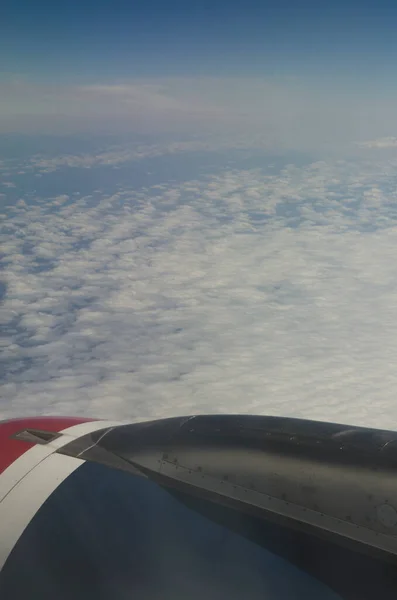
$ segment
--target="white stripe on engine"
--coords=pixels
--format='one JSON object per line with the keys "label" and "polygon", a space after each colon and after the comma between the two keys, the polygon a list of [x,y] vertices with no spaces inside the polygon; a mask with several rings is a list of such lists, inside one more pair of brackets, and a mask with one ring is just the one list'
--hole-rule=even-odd
{"label": "white stripe on engine", "polygon": [[47,499],[64,480],[85,461],[83,460],[54,453],[57,449],[82,436],[103,428],[125,424],[125,422],[103,420],[80,423],[61,431],[62,435],[49,444],[34,446],[24,453],[0,475],[0,571],[10,553],[30,521]]}
{"label": "white stripe on engine", "polygon": [[44,445],[37,444],[28,450],[7,467],[0,476],[0,506],[3,499],[20,480],[24,477],[42,461],[45,459],[59,448],[67,444],[77,438],[95,431],[99,429],[123,424],[122,422],[114,421],[97,420],[95,421],[84,422],[76,425],[70,426],[59,432],[62,435],[51,442]]}

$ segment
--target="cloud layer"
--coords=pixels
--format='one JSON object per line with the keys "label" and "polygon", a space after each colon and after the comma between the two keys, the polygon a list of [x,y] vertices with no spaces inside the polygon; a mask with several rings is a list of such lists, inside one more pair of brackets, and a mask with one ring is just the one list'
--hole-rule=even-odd
{"label": "cloud layer", "polygon": [[377,139],[364,141],[357,144],[362,148],[375,149],[380,149],[397,148],[397,138],[393,136],[390,136]]}
{"label": "cloud layer", "polygon": [[391,160],[381,165],[339,161],[334,163],[317,162],[303,167],[290,165],[271,176],[269,169],[232,170],[180,184],[168,183],[139,191],[131,189],[94,200],[90,196],[76,200],[65,195],[29,206],[22,199],[9,216],[3,248],[7,291],[1,311],[4,367],[0,418],[23,413],[72,413],[124,418],[210,412],[247,412],[288,415],[393,428],[397,426],[395,395],[397,387],[397,280],[394,255],[397,241],[395,165]]}
{"label": "cloud layer", "polygon": [[352,151],[355,142],[397,134],[396,101],[395,92],[384,89],[381,95],[374,87],[366,89],[348,87],[348,83],[325,79],[316,81],[293,77],[250,78],[246,77],[165,77],[154,79],[135,79],[124,82],[62,82],[58,84],[32,81],[22,78],[3,79],[0,83],[1,113],[0,132],[45,133],[79,133],[84,132],[107,133],[150,133],[181,132],[190,133],[215,132],[219,135],[250,136],[260,133],[267,147],[289,149],[334,149]]}

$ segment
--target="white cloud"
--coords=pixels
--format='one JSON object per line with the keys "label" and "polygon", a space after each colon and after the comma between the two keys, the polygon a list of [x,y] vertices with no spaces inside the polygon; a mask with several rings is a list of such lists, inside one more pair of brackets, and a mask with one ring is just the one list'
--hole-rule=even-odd
{"label": "white cloud", "polygon": [[358,143],[359,147],[372,149],[376,148],[381,149],[389,148],[393,148],[397,147],[397,138],[393,136],[390,136],[377,139],[360,142]]}
{"label": "white cloud", "polygon": [[392,428],[397,428],[395,397],[397,382],[397,280],[395,272],[396,218],[395,164],[389,161],[379,165],[340,161],[336,163],[317,162],[302,169],[291,165],[275,176],[259,170],[232,170],[211,178],[161,186],[142,192],[126,190],[92,204],[92,198],[80,198],[71,203],[45,204],[23,207],[9,220],[11,235],[2,248],[7,257],[4,272],[8,286],[2,322],[9,320],[0,416],[4,418],[21,413],[73,413],[112,417],[152,417],[195,412],[248,412],[290,415]]}
{"label": "white cloud", "polygon": [[36,132],[40,133],[59,132],[68,134],[85,132],[98,133],[152,132],[159,133],[164,131],[199,130],[204,124],[208,130],[215,121],[221,119],[224,112],[222,107],[191,94],[184,99],[178,90],[172,90],[168,81],[145,81],[137,80],[127,84],[108,84],[86,85],[70,84],[58,85],[13,80],[0,82],[0,95],[2,99],[0,126],[0,131],[6,132],[13,131],[28,133]]}
{"label": "white cloud", "polygon": [[348,88],[345,83],[312,81],[297,78],[279,77],[256,78],[242,77],[172,77],[168,78],[137,79],[121,82],[110,81],[93,84],[68,83],[58,85],[11,79],[0,83],[1,111],[0,132],[77,133],[85,132],[106,133],[203,133],[235,137],[260,135],[269,148],[288,149],[322,149],[354,152],[358,150],[354,144],[396,133],[397,125],[395,109],[396,99],[392,93],[376,98],[373,90],[362,91]]}
{"label": "white cloud", "polygon": [[152,84],[136,83],[138,84],[92,85],[83,86],[79,89],[85,94],[89,94],[94,99],[99,96],[103,96],[111,99],[117,99],[128,108],[140,110],[145,110],[149,109],[165,111],[186,110],[192,111],[193,106],[189,108],[185,103],[169,95],[165,86],[160,84]]}
{"label": "white cloud", "polygon": [[107,150],[90,153],[84,153],[76,155],[66,154],[53,157],[45,157],[37,155],[28,160],[27,164],[30,168],[37,169],[42,173],[54,172],[61,167],[74,167],[87,169],[100,166],[114,167],[125,163],[162,156],[168,154],[183,154],[187,152],[212,151],[220,151],[230,149],[264,148],[265,140],[257,139],[257,146],[255,146],[255,140],[243,139],[234,139],[197,139],[186,141],[177,141],[152,144],[145,144],[129,143],[119,145]]}

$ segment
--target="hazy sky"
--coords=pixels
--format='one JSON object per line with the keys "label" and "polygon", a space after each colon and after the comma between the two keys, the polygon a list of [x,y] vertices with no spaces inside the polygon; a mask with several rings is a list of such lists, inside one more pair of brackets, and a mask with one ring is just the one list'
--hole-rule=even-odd
{"label": "hazy sky", "polygon": [[3,9],[0,36],[0,55],[4,57],[0,72],[0,132],[112,132],[207,131],[249,133],[258,129],[275,144],[297,148],[305,146],[340,146],[397,133],[396,100],[397,4],[383,0],[370,2],[351,0],[347,2],[282,1],[276,3],[252,1],[141,1],[97,2],[72,0],[67,3],[8,1]]}

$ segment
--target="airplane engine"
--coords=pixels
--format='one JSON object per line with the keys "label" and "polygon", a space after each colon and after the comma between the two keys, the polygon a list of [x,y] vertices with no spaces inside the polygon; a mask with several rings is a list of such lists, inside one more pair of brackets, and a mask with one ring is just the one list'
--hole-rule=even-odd
{"label": "airplane engine", "polygon": [[395,599],[397,595],[397,433],[297,419],[244,415],[200,415],[134,423],[63,417],[34,417],[0,422],[0,599],[81,600],[141,600],[232,600],[245,599],[348,600]]}

